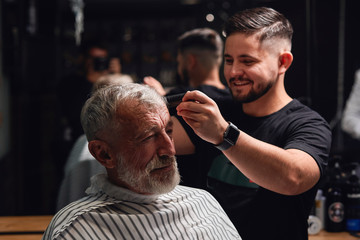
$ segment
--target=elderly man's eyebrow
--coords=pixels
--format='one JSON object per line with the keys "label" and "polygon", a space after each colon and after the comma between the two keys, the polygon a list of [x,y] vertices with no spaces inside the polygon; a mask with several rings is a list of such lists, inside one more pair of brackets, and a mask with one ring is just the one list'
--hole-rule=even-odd
{"label": "elderly man's eyebrow", "polygon": [[167,127],[173,127],[174,123],[172,119],[170,118],[167,124]]}
{"label": "elderly man's eyebrow", "polygon": [[156,131],[157,128],[158,130],[158,126],[153,126],[153,127],[146,129],[135,136],[135,141],[140,141],[142,140]]}
{"label": "elderly man's eyebrow", "polygon": [[[158,124],[153,126],[150,128],[144,130],[146,131],[141,132],[137,135],[136,135],[134,139],[136,140],[134,141],[140,141],[147,137],[148,135],[152,135],[151,134],[156,132],[159,128]],[[169,119],[168,123],[167,123],[165,128],[173,127],[174,123],[173,123],[172,119]]]}

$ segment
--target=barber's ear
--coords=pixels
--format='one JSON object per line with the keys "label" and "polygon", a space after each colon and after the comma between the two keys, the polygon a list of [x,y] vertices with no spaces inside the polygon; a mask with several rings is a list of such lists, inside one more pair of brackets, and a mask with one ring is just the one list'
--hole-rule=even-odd
{"label": "barber's ear", "polygon": [[285,73],[292,63],[293,59],[293,56],[291,52],[283,52],[279,57],[279,72],[280,74]]}
{"label": "barber's ear", "polygon": [[116,161],[115,157],[112,153],[110,148],[106,142],[99,140],[93,140],[88,143],[88,147],[90,152],[94,157],[94,158],[101,163],[104,167],[109,168],[114,168],[116,163]]}

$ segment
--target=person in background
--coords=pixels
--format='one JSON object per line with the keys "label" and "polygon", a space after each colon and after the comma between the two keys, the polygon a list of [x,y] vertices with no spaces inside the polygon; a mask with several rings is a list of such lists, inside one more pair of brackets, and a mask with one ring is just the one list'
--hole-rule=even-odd
{"label": "person in background", "polygon": [[360,143],[360,68],[355,73],[354,78],[354,82],[349,96],[345,104],[340,123],[340,127],[342,131],[340,134],[342,134],[342,143],[343,149],[341,149],[341,156],[344,161],[348,162],[352,162],[356,163],[359,162],[360,148],[359,149]]}
{"label": "person in background", "polygon": [[[83,132],[80,122],[80,113],[83,105],[91,93],[93,85],[100,77],[109,74],[121,74],[121,67],[119,58],[111,57],[107,43],[104,40],[92,39],[83,43],[80,50],[79,59],[79,67],[73,72],[64,76],[59,84],[57,88],[57,122],[57,130],[58,132],[54,151],[58,153],[55,158],[55,166],[62,169],[69,154],[76,141],[83,133]],[[63,179],[61,173],[58,179]]]}
{"label": "person in background", "polygon": [[271,8],[261,7],[240,11],[229,18],[225,24],[224,74],[233,97],[232,101],[223,101],[217,103],[200,91],[188,91],[177,108],[178,117],[174,121],[174,140],[177,154],[188,154],[197,151],[213,152],[213,162],[208,175],[208,189],[222,205],[243,238],[247,240],[272,239],[281,240],[308,240],[308,225],[307,221],[322,176],[326,167],[331,144],[331,132],[328,124],[320,115],[287,94],[284,85],[285,74],[294,59],[291,50],[293,29],[289,21],[280,13]]}
{"label": "person in background", "polygon": [[166,92],[161,83],[151,76],[144,77],[144,83],[154,88],[162,95],[173,95],[179,93],[183,93],[187,91],[196,89],[206,93],[206,94],[215,99],[230,96],[230,93],[227,87],[221,82],[219,73],[222,60],[223,42],[219,34],[215,31],[209,28],[197,28],[186,32],[177,38],[177,47],[178,51],[177,56],[177,64],[178,62],[177,72],[181,80],[181,86],[178,86]]}
{"label": "person in background", "polygon": [[90,41],[84,44],[82,67],[79,71],[63,78],[59,86],[59,92],[58,92],[60,108],[60,115],[64,130],[62,134],[64,141],[72,145],[79,136],[83,134],[79,118],[81,109],[91,92],[94,83],[102,76],[110,74],[121,74],[121,66],[118,58],[109,58],[109,52],[107,44],[101,41]]}
{"label": "person in background", "polygon": [[173,125],[167,107],[165,98],[160,95],[153,89],[142,84],[131,83],[119,85],[112,85],[97,90],[84,105],[81,115],[81,122],[88,141],[89,150],[96,160],[100,162],[106,169],[107,173],[95,175],[91,181],[91,187],[87,190],[88,196],[70,204],[58,212],[53,218],[46,230],[42,239],[193,239],[241,239],[235,228],[217,201],[206,191],[178,185],[180,177],[177,167],[174,144],[172,137]]}
{"label": "person in background", "polygon": [[[175,94],[184,93],[189,90],[198,90],[203,92],[211,98],[216,101],[220,99],[231,99],[231,95],[229,89],[221,82],[219,73],[222,62],[223,46],[223,42],[219,34],[215,31],[209,28],[197,28],[186,32],[177,38],[177,61],[178,65],[177,70],[179,76],[183,84],[172,89],[168,92],[166,92],[159,81],[151,77],[144,77],[144,83],[154,88],[162,95],[170,96]],[[206,189],[206,177],[212,162],[206,151],[190,154],[192,155],[177,156],[179,169],[182,174],[182,185]],[[176,115],[176,109],[170,107],[170,115]]]}
{"label": "person in background", "polygon": [[[57,199],[56,209],[59,210],[68,204],[85,196],[86,195],[85,191],[90,185],[90,178],[97,173],[105,172],[105,168],[92,156],[88,149],[88,142],[85,134],[82,134],[76,141],[69,155],[64,168],[64,176],[61,183],[58,194]],[[99,89],[114,84],[122,84],[135,82],[129,75],[121,74],[108,74],[99,78],[93,85],[92,92],[94,92]]]}
{"label": "person in background", "polygon": [[355,74],[355,78],[353,86],[348,99],[346,103],[341,122],[341,126],[342,130],[348,134],[353,138],[357,140],[360,140],[360,70],[357,70]]}

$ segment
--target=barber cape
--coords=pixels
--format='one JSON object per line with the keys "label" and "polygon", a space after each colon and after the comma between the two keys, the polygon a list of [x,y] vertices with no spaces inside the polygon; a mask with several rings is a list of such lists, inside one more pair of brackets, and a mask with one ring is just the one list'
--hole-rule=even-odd
{"label": "barber cape", "polygon": [[99,174],[91,178],[91,186],[86,190],[89,195],[68,205],[59,211],[53,218],[45,232],[42,239],[217,239],[241,239],[236,229],[220,205],[213,196],[203,190],[178,185],[172,192],[161,195],[144,195],[135,193],[129,190],[115,185],[108,181],[106,174]]}

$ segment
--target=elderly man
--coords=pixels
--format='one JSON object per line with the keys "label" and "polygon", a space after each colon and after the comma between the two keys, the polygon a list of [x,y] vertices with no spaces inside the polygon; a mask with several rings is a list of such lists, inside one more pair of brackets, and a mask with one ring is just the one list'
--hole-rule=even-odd
{"label": "elderly man", "polygon": [[43,239],[218,239],[241,239],[235,228],[217,201],[208,193],[202,190],[179,186],[180,177],[177,168],[174,145],[172,137],[173,126],[164,98],[151,88],[143,85],[131,83],[123,85],[112,85],[98,90],[84,105],[81,116],[81,121],[89,143],[89,149],[91,153],[107,170],[107,174],[101,174],[93,177],[91,187],[87,190],[88,196],[70,204],[56,214],[44,234]]}

